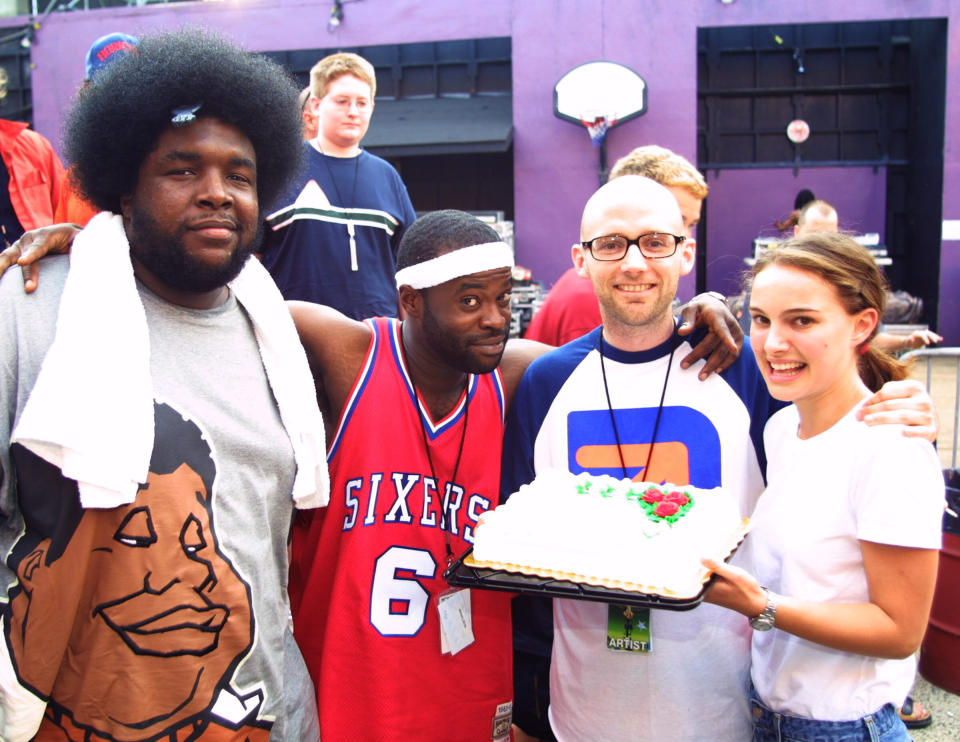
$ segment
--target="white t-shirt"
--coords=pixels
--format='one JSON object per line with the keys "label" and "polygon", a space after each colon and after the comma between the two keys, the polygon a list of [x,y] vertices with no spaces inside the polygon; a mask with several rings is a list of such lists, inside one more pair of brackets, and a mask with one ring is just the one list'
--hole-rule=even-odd
{"label": "white t-shirt", "polygon": [[[750,736],[751,721],[747,699],[750,629],[744,616],[708,603],[689,611],[651,610],[649,620],[652,649],[649,653],[615,651],[607,648],[608,605],[557,598],[554,602],[554,637],[550,684],[549,718],[555,737],[562,742],[617,742],[636,739],[678,742],[741,742]],[[603,370],[599,353],[599,329],[536,360],[526,371],[514,401],[504,445],[505,492],[512,492],[533,479],[533,472],[551,468],[623,476],[619,466],[590,460],[591,450],[616,443],[605,391],[604,375],[617,418],[617,432],[625,450],[645,450],[651,439],[670,360],[670,342],[646,351],[626,352],[605,344]],[[667,480],[707,488],[721,486],[738,495],[743,515],[751,513],[764,486],[758,445],[772,405],[748,345],[733,367],[702,382],[696,376],[703,364],[683,370],[679,361],[691,350],[687,340],[678,338],[656,439],[652,481]],[[631,478],[646,464],[644,458],[630,454],[625,463]]]}
{"label": "white t-shirt", "polygon": [[[764,431],[765,448],[769,453],[767,473],[768,485],[755,510],[751,535],[752,574],[772,591],[808,601],[848,603],[866,602],[870,599],[859,541],[926,549],[941,548],[941,519],[944,507],[944,485],[936,452],[928,441],[904,437],[900,426],[869,427],[855,419],[856,408],[825,432],[804,441],[797,437],[798,411],[793,405],[773,415]],[[762,701],[773,710],[804,717],[837,721],[857,719],[891,702],[899,707],[909,691],[915,672],[915,658],[892,660],[859,655],[828,648],[775,629],[754,634],[752,645],[752,681]]]}

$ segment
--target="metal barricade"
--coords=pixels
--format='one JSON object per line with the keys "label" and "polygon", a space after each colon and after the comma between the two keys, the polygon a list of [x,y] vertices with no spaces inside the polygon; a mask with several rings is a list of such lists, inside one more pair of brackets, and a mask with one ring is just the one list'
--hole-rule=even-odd
{"label": "metal barricade", "polygon": [[[958,440],[960,440],[960,348],[926,348],[912,351],[903,355],[900,360],[915,362],[910,372],[912,377],[924,381],[939,414],[941,430],[938,442],[943,468],[957,469],[958,453]],[[944,454],[944,445],[948,439],[952,442],[949,454],[949,463]],[[946,415],[948,410],[952,411],[952,419]]]}

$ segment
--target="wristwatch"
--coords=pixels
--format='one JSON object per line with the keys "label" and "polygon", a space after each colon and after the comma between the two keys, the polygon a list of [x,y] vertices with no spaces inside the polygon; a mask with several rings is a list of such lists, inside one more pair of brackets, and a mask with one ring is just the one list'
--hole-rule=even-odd
{"label": "wristwatch", "polygon": [[726,297],[722,293],[715,291],[708,291],[703,293],[708,296],[710,296],[726,304]]}
{"label": "wristwatch", "polygon": [[777,605],[776,595],[765,587],[763,588],[767,601],[766,606],[762,612],[758,615],[749,619],[749,623],[754,630],[761,631],[766,631],[774,628]]}

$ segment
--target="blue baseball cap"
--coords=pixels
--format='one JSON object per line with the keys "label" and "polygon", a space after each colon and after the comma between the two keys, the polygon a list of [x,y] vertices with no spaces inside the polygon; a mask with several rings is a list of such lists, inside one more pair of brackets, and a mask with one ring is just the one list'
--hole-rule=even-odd
{"label": "blue baseball cap", "polygon": [[110,62],[135,48],[139,42],[138,38],[122,33],[111,33],[96,40],[87,52],[85,64],[86,70],[86,80],[90,80],[101,70],[110,64]]}

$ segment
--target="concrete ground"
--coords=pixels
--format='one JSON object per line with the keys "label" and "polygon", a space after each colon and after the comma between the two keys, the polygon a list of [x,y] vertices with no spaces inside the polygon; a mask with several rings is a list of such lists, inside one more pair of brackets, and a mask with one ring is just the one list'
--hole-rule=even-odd
{"label": "concrete ground", "polygon": [[[960,467],[960,458],[956,452],[960,444],[957,439],[960,432],[960,421],[955,419],[957,378],[958,370],[956,358],[937,358],[931,359],[930,380],[930,390],[940,418],[940,432],[938,447],[944,468],[950,467],[955,460]],[[912,695],[931,711],[934,719],[932,725],[924,729],[910,730],[915,742],[960,742],[960,696],[933,685],[919,675]],[[925,364],[922,360],[915,364],[912,375],[926,383],[927,379]],[[957,664],[957,685],[960,685],[960,662]],[[955,624],[960,631],[960,616]]]}
{"label": "concrete ground", "polygon": [[916,742],[957,742],[960,738],[960,696],[933,685],[919,675],[912,696],[931,711],[934,721],[930,726],[924,729],[910,730],[911,735]]}

